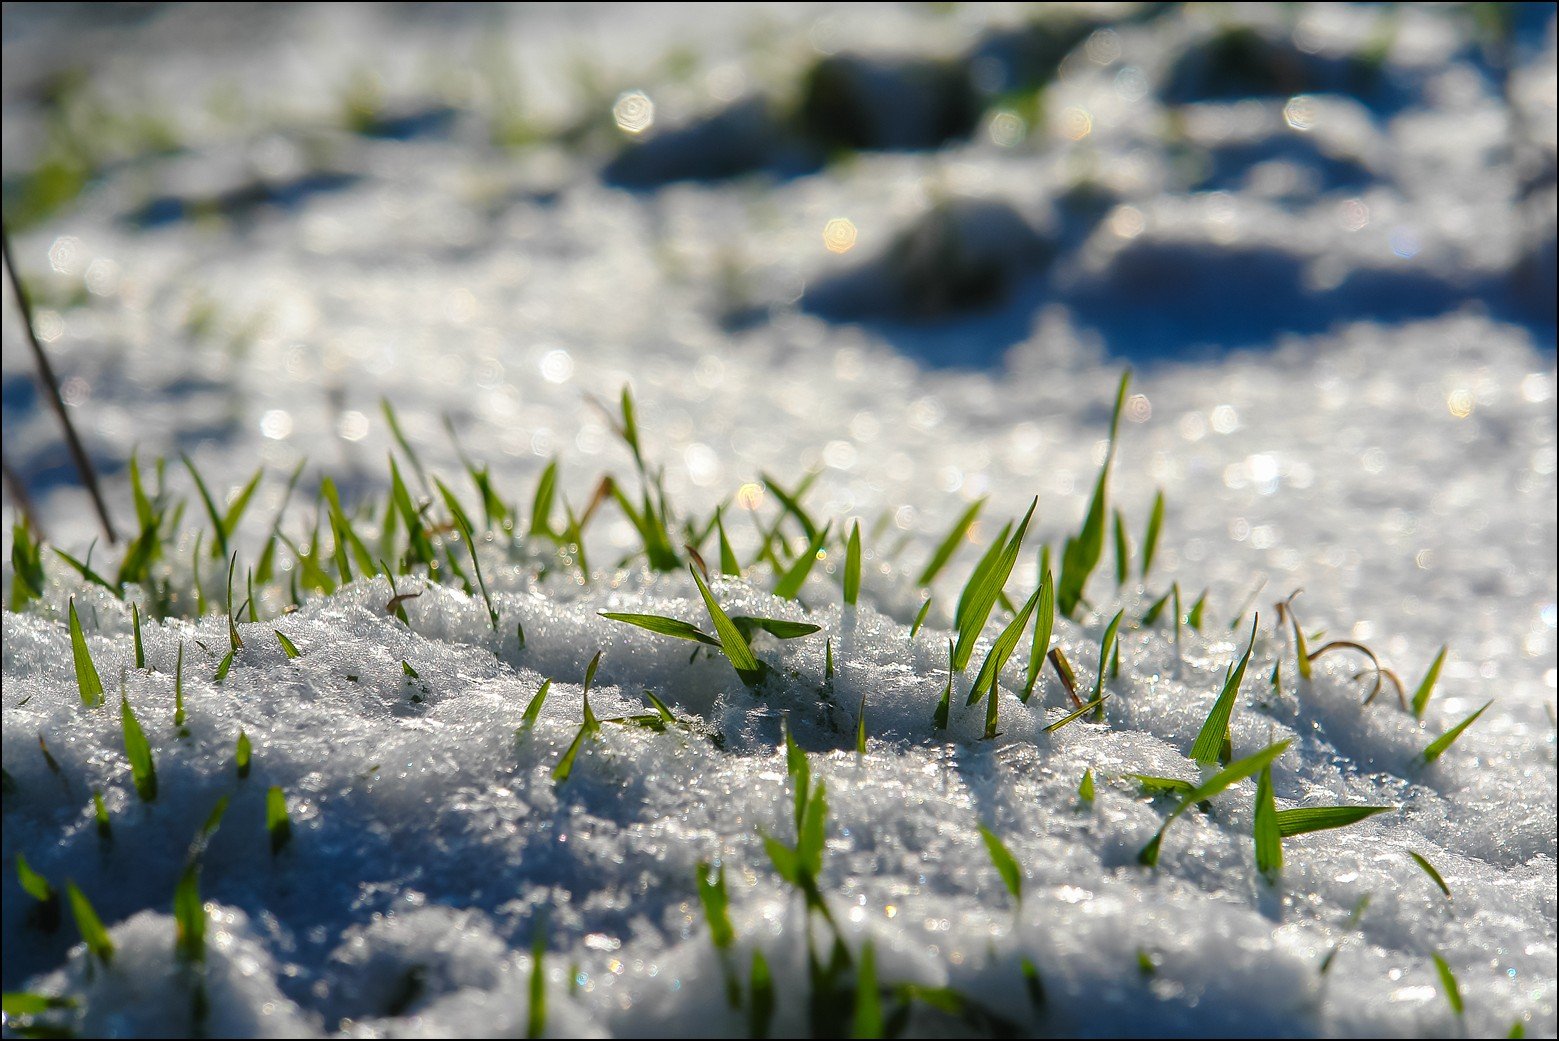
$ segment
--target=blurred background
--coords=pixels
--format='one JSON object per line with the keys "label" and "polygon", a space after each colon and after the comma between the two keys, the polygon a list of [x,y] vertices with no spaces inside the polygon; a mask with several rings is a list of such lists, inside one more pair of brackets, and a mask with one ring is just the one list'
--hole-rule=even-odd
{"label": "blurred background", "polygon": [[[334,475],[351,496],[382,491],[391,439],[380,400],[393,401],[407,434],[434,466],[455,471],[463,447],[519,499],[555,454],[576,504],[599,472],[627,462],[595,400],[633,385],[649,450],[689,508],[760,501],[766,471],[789,481],[818,470],[814,504],[825,515],[859,515],[889,540],[934,535],[976,497],[1014,514],[1037,492],[1046,536],[1074,527],[1098,464],[1117,370],[1138,368],[1119,492],[1128,517],[1141,517],[1157,486],[1183,506],[1169,562],[1192,562],[1237,601],[1254,573],[1274,573],[1403,623],[1416,613],[1370,592],[1435,567],[1524,594],[1551,647],[1556,120],[1554,6],[1545,4],[5,5],[3,166],[5,225],[70,410],[121,519],[130,515],[126,463],[188,453],[223,496],[265,466],[258,506],[275,508],[293,466]],[[5,459],[50,538],[79,548],[100,534],[35,374],[8,289],[3,354]],[[621,520],[602,537],[633,539]]]}

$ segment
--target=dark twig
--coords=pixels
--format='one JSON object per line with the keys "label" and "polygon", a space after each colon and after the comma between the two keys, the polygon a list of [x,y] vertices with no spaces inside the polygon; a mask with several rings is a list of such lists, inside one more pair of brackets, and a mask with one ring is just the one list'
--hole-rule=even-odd
{"label": "dark twig", "polygon": [[76,466],[90,494],[107,540],[111,544],[117,543],[117,536],[101,494],[95,470],[83,448],[64,404],[58,380],[36,335],[31,305],[20,281],[9,242],[8,231],[0,223],[0,249],[3,253],[4,264],[14,297],[22,316],[27,338],[33,351],[42,383],[51,402],[63,426],[68,446]]}

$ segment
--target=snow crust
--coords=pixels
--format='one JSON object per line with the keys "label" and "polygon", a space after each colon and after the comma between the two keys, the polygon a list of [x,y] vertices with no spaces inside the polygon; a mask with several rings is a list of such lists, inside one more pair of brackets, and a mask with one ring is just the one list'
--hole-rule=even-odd
{"label": "snow crust", "polygon": [[[691,577],[611,568],[636,537],[616,516],[595,530],[588,586],[496,541],[480,548],[501,620],[495,632],[483,601],[431,584],[393,620],[383,579],[363,581],[283,617],[273,596],[219,685],[226,619],[145,624],[148,674],[129,669],[125,689],[151,740],[162,790],[150,806],[137,800],[120,736],[116,682],[133,661],[128,607],[54,568],[45,604],[3,616],[5,810],[4,987],[81,995],[84,1036],[189,1035],[193,978],[173,953],[172,891],[190,841],[222,794],[233,801],[205,857],[207,1034],[260,1036],[514,1036],[525,1030],[535,931],[548,936],[549,1033],[558,1036],[741,1034],[694,889],[700,860],[725,865],[739,952],[765,951],[781,995],[773,1035],[805,1032],[806,913],[769,866],[761,835],[791,836],[781,721],[810,752],[832,809],[822,891],[853,944],[873,943],[882,980],[952,986],[1027,1031],[1072,1034],[1494,1035],[1556,1032],[1555,637],[1554,26],[1522,39],[1503,89],[1452,12],[1407,6],[1397,17],[1382,96],[1165,100],[1177,60],[1217,30],[1210,14],[1115,24],[1045,94],[1052,119],[1013,147],[987,122],[939,152],[868,152],[821,172],[621,190],[598,178],[599,159],[546,143],[495,153],[478,126],[406,141],[351,138],[319,126],[338,109],[342,70],[372,61],[392,102],[427,103],[429,53],[470,54],[487,31],[519,52],[536,118],[562,121],[582,104],[562,69],[563,42],[585,31],[621,84],[653,93],[662,129],[690,125],[750,92],[777,92],[820,52],[961,56],[1020,19],[1004,9],[722,12],[689,19],[621,8],[434,25],[342,8],[260,15],[245,33],[166,20],[89,32],[23,25],[5,39],[5,172],[38,144],[28,78],[75,53],[104,53],[94,83],[165,107],[190,149],[109,171],[75,209],[17,240],[90,447],[104,462],[188,451],[214,488],[235,491],[260,463],[268,467],[239,544],[256,547],[300,458],[355,497],[383,492],[386,396],[432,470],[459,473],[444,415],[509,498],[524,499],[554,452],[576,506],[603,469],[627,476],[629,458],[586,398],[632,382],[646,445],[676,503],[704,512],[739,489],[768,511],[760,479],[821,471],[808,505],[871,530],[861,607],[842,607],[833,552],[794,602],[775,599],[765,570],[713,588],[728,610],[822,624],[815,637],[756,644],[779,678],[754,695],[719,656],[598,617],[634,610],[708,622]],[[1081,624],[1058,620],[1058,644],[1091,682],[1104,623],[1120,608],[1134,621],[1176,578],[1190,597],[1209,589],[1205,633],[1128,625],[1105,728],[1081,722],[1045,734],[1068,705],[1049,670],[1027,706],[1017,701],[1026,644],[1004,675],[998,740],[956,690],[950,732],[933,733],[953,600],[977,553],[965,547],[936,588],[931,622],[910,639],[921,596],[910,581],[954,517],[986,495],[982,540],[1040,495],[1032,546],[1074,532],[1102,456],[1115,370],[1137,363],[1111,490],[1137,541],[1156,488],[1170,505],[1153,579],[1116,591],[1105,561]],[[1263,626],[1232,724],[1236,755],[1292,738],[1273,775],[1279,807],[1369,803],[1400,807],[1347,828],[1288,839],[1282,883],[1269,889],[1254,871],[1249,782],[1174,822],[1155,872],[1135,860],[1174,804],[1144,798],[1126,773],[1197,777],[1185,754],[1246,634],[1230,622],[1255,588]],[[983,248],[1009,266],[1004,300],[921,324],[891,312],[919,276],[882,259],[946,197],[981,201]],[[95,536],[48,413],[25,388],[29,363],[10,324],[4,338],[5,452],[28,473],[51,539],[75,553]],[[1297,588],[1305,627],[1370,644],[1412,685],[1444,643],[1451,656],[1421,725],[1384,697],[1362,709],[1357,658],[1326,656],[1302,685],[1271,606]],[[311,171],[324,154],[343,186],[216,225],[136,221],[151,182],[191,200]],[[57,886],[70,877],[89,895],[120,949],[111,968],[94,967],[69,926],[40,934],[9,864],[18,852]],[[550,774],[582,721],[584,669],[601,651],[590,704],[600,718],[643,712],[651,689],[690,724],[660,733],[609,724],[561,785]],[[1283,30],[1325,57],[1378,29],[1374,7],[1314,4]],[[81,707],[63,617],[73,595],[110,696],[104,708]],[[286,74],[286,104],[222,125],[200,103],[226,75],[255,100]],[[1005,890],[976,828],[1000,833],[1024,870],[1021,906]],[[888,316],[834,313],[827,286],[879,285]],[[1411,766],[1429,740],[1491,698],[1494,706],[1433,766]],[[293,841],[273,858],[263,824],[266,787],[287,793]],[[646,59],[690,40],[699,74],[679,82]],[[1468,1007],[1460,1022],[1440,990],[1432,955],[1454,968]],[[825,251],[823,227],[843,215],[860,231],[850,254]],[[188,735],[172,726],[174,661],[183,644]],[[554,682],[535,729],[517,737],[521,714],[546,677]],[[253,773],[237,780],[232,753],[240,727],[255,745]],[[741,508],[727,510],[744,561],[757,545]],[[1026,550],[1009,589],[1034,588],[1038,554]],[[108,473],[116,515],[131,516],[127,477]],[[1036,1010],[1019,972],[1035,964],[1048,1000]],[[114,827],[105,846],[91,812],[100,788]],[[1450,899],[1412,862],[1411,849],[1440,869]],[[1099,794],[1084,806],[1076,788],[1090,768]],[[864,698],[868,753],[852,750]],[[916,1033],[953,1029],[922,1009]],[[1275,8],[1236,15],[1269,30]]]}

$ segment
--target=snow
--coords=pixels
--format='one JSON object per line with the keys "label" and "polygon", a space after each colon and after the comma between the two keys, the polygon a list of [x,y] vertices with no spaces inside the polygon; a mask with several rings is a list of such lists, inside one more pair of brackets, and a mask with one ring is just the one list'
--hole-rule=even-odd
{"label": "snow", "polygon": [[[92,82],[175,123],[189,149],[113,165],[77,205],[14,241],[54,360],[122,525],[132,516],[124,458],[190,453],[214,489],[233,490],[266,465],[240,548],[255,553],[299,459],[355,497],[383,492],[386,396],[432,471],[460,473],[443,415],[509,498],[524,500],[553,453],[576,507],[604,469],[629,476],[630,459],[592,404],[632,382],[646,447],[676,505],[703,514],[723,499],[739,556],[757,549],[745,505],[774,509],[760,482],[821,469],[808,506],[869,533],[861,606],[841,605],[837,548],[816,567],[798,602],[775,599],[767,569],[712,586],[727,611],[816,623],[815,636],[754,644],[778,676],[755,694],[718,654],[600,618],[600,611],[656,612],[710,627],[691,577],[611,567],[637,540],[612,511],[593,528],[590,583],[493,539],[479,547],[500,624],[479,597],[402,578],[409,627],[385,614],[389,584],[367,579],[284,616],[272,590],[220,684],[225,618],[144,623],[148,672],[134,670],[129,606],[51,566],[44,603],[4,615],[4,854],[87,893],[119,947],[111,967],[95,966],[69,925],[41,934],[10,871],[3,885],[4,988],[78,995],[81,1035],[189,1035],[193,972],[174,955],[171,898],[189,844],[222,794],[233,800],[203,860],[209,924],[204,1031],[215,1036],[514,1036],[527,1028],[534,935],[547,936],[548,1033],[570,1036],[742,1034],[694,888],[701,860],[725,866],[741,974],[760,947],[777,980],[776,1037],[806,1032],[807,911],[770,865],[762,836],[793,837],[782,720],[827,785],[830,819],[821,890],[854,950],[871,940],[882,981],[952,987],[1027,1033],[1428,1035],[1556,1032],[1555,764],[1554,21],[1517,35],[1505,83],[1456,10],[1402,7],[1372,91],[1306,94],[1165,101],[1176,64],[1228,16],[1293,39],[1297,54],[1334,58],[1381,29],[1375,7],[1242,8],[1116,23],[1065,58],[1042,124],[1005,146],[990,119],[940,152],[879,151],[808,169],[780,144],[746,177],[619,190],[600,175],[619,143],[495,150],[469,114],[443,134],[379,140],[329,128],[354,69],[372,68],[399,110],[494,103],[452,73],[490,37],[513,49],[531,119],[557,128],[634,88],[655,99],[655,134],[706,119],[751,92],[778,96],[819,53],[958,57],[1022,25],[1016,12],[965,5],[953,14],[892,7],[715,12],[695,19],[627,7],[441,18],[359,7],[255,13],[245,34],[197,11],[100,28],[6,9],[6,178],[32,165],[42,123],[26,88],[47,70],[99,53]],[[1091,687],[1104,625],[1121,608],[1128,619],[1107,722],[1043,731],[1069,707],[1051,671],[1021,704],[1026,640],[1004,672],[996,741],[959,678],[949,732],[932,731],[954,598],[977,553],[965,547],[937,585],[931,621],[912,640],[914,577],[953,518],[986,495],[979,545],[1038,494],[1036,522],[1008,592],[1034,589],[1040,545],[1075,531],[1101,460],[1116,371],[1136,366],[1111,487],[1135,545],[1157,488],[1169,512],[1152,579],[1115,591],[1108,550],[1082,621],[1057,620],[1057,641]],[[1127,773],[1197,778],[1187,751],[1249,629],[1229,624],[1256,586],[1262,627],[1231,727],[1236,757],[1292,739],[1272,774],[1279,807],[1366,803],[1399,808],[1344,829],[1290,838],[1276,888],[1255,872],[1250,781],[1174,821],[1152,872],[1135,859],[1175,804],[1143,797]],[[82,553],[96,533],[13,324],[4,334],[5,441],[54,543]],[[1413,686],[1444,643],[1450,658],[1421,724],[1384,695],[1362,708],[1357,655],[1327,654],[1304,684],[1272,604],[1296,589],[1304,627],[1370,645]],[[334,188],[207,222],[133,220],[157,196],[201,200],[326,170],[343,175]],[[551,774],[582,722],[584,668],[601,652],[589,704],[600,719],[644,712],[649,689],[690,723],[659,732],[607,723],[561,784]],[[913,244],[952,237],[1005,288],[971,312],[930,292],[962,276]],[[116,692],[120,673],[152,743],[161,791],[141,804],[123,752]],[[1203,633],[1134,624],[1172,579],[1210,604]],[[104,708],[81,706],[64,617],[73,596],[109,695]],[[1024,870],[1021,905],[1005,891],[976,827],[999,833]],[[266,788],[285,791],[294,837],[273,857],[264,829]],[[1494,704],[1439,761],[1413,766],[1425,743],[1492,698]],[[594,94],[565,72],[571,39],[612,73]],[[1441,992],[1432,955],[1453,967],[1468,1007],[1460,1023]],[[173,726],[175,660],[183,644],[187,736]],[[859,231],[849,252],[826,250],[823,228],[842,217]],[[248,114],[225,123],[208,110],[224,83]],[[553,683],[534,730],[515,733],[544,678]],[[679,79],[658,62],[681,43],[697,71]],[[256,750],[250,777],[233,773],[240,727]],[[919,1006],[912,1032],[960,1029]],[[94,788],[112,816],[112,845],[96,833]],[[1034,963],[1047,999],[1036,1009],[1020,972]],[[1454,895],[1442,895],[1408,851],[1434,863]],[[1090,768],[1099,794],[1084,806],[1076,788]],[[869,749],[853,751],[863,698]]]}

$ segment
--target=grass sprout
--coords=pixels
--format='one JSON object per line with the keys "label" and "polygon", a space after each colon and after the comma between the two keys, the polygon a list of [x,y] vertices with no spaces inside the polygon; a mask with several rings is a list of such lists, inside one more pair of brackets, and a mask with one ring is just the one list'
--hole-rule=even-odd
{"label": "grass sprout", "polygon": [[82,704],[90,708],[100,706],[104,699],[102,682],[88,649],[73,597],[69,600],[68,619],[76,681]]}
{"label": "grass sprout", "polygon": [[1465,1016],[1465,1004],[1457,978],[1448,963],[1437,951],[1431,955],[1440,982],[1448,1003],[1455,1015],[1460,1018]]}
{"label": "grass sprout", "polygon": [[708,587],[694,569],[690,569],[715,628],[722,651],[744,683],[750,688],[756,688],[766,677],[767,667],[755,657],[747,640],[733,621],[718,605]]}
{"label": "grass sprout", "polygon": [[953,661],[957,671],[963,671],[972,656],[976,642],[1011,573],[1020,551],[1022,541],[1037,505],[1036,496],[1016,530],[1004,543],[1000,535],[991,550],[1001,549],[994,556],[989,552],[972,574],[961,596],[955,619],[957,634]]}
{"label": "grass sprout", "polygon": [[1295,808],[1276,812],[1276,821],[1281,837],[1287,838],[1319,831],[1336,829],[1347,826],[1381,813],[1393,811],[1399,807],[1366,805],[1362,806],[1328,806]]}
{"label": "grass sprout", "polygon": [[1448,647],[1443,645],[1410,700],[1412,712],[1415,718],[1422,718],[1447,656]]}
{"label": "grass sprout", "polygon": [[1044,728],[1044,733],[1052,733],[1068,725],[1089,712],[1099,710],[1111,694],[1105,693],[1098,698],[1082,705],[1055,722],[1048,725]]}
{"label": "grass sprout", "polygon": [[1426,765],[1435,761],[1460,738],[1463,733],[1494,703],[1490,700],[1454,726],[1435,739],[1420,753],[1419,760]]}
{"label": "grass sprout", "polygon": [[278,629],[273,631],[284,653],[288,659],[295,659],[301,656],[302,653],[293,641]]}
{"label": "grass sprout", "polygon": [[150,745],[123,689],[121,695],[121,724],[124,748],[131,767],[133,785],[143,802],[154,802],[158,793],[158,781]]}
{"label": "grass sprout", "polygon": [[67,880],[66,886],[67,898],[80,936],[90,954],[105,967],[111,963],[116,949],[110,936],[89,900],[76,885],[73,880]]}
{"label": "grass sprout", "polygon": [[278,786],[273,785],[268,788],[266,795],[266,824],[271,854],[275,857],[291,841],[292,828],[283,790]]}
{"label": "grass sprout", "polygon": [[1162,488],[1156,493],[1146,530],[1143,537],[1140,577],[1145,580],[1148,576],[1155,557],[1164,519],[1165,501]]}
{"label": "grass sprout", "polygon": [[859,521],[853,525],[847,544],[845,569],[843,583],[843,596],[845,604],[855,607],[859,595],[861,576],[861,558],[862,554]]}
{"label": "grass sprout", "polygon": [[992,862],[1011,896],[1018,905],[1022,903],[1022,871],[1016,859],[998,835],[982,823],[978,829]]}
{"label": "grass sprout", "polygon": [[1024,688],[1020,696],[1021,701],[1026,704],[1032,695],[1048,653],[1054,626],[1055,610],[1055,589],[1053,575],[1050,569],[1044,567],[1038,593],[1038,601],[1035,607],[1035,625],[1029,659],[1026,671]]}
{"label": "grass sprout", "polygon": [[244,730],[241,728],[235,746],[235,769],[237,777],[241,780],[247,778],[250,772],[252,764],[252,744]]}
{"label": "grass sprout", "polygon": [[1269,884],[1276,885],[1282,870],[1283,860],[1282,838],[1272,788],[1270,763],[1261,769],[1258,776],[1254,807],[1253,832],[1254,853],[1258,871]]}
{"label": "grass sprout", "polygon": [[916,585],[923,588],[931,585],[968,535],[987,500],[982,497],[969,506],[955,522],[938,545],[929,561],[916,580]]}
{"label": "grass sprout", "polygon": [[1271,745],[1261,751],[1232,763],[1185,795],[1180,805],[1172,812],[1152,839],[1138,854],[1139,863],[1151,867],[1156,866],[1163,837],[1169,826],[1195,804],[1209,800],[1237,782],[1261,771],[1287,750],[1292,741],[1284,740]]}
{"label": "grass sprout", "polygon": [[1440,889],[1447,899],[1452,899],[1452,892],[1440,873],[1430,861],[1415,851],[1407,850],[1408,854],[1420,868],[1434,883]]}
{"label": "grass sprout", "polygon": [[1250,640],[1245,651],[1237,664],[1230,668],[1223,687],[1190,750],[1189,758],[1204,765],[1210,765],[1221,760],[1227,762],[1229,757],[1222,754],[1229,741],[1230,723],[1235,701],[1252,653],[1259,619],[1253,623]]}
{"label": "grass sprout", "polygon": [[1107,511],[1107,489],[1109,473],[1116,449],[1119,419],[1125,402],[1131,374],[1129,369],[1122,373],[1112,414],[1107,451],[1081,528],[1077,536],[1068,538],[1064,544],[1057,604],[1060,611],[1065,617],[1074,617],[1077,607],[1083,600],[1086,583],[1102,557]]}

